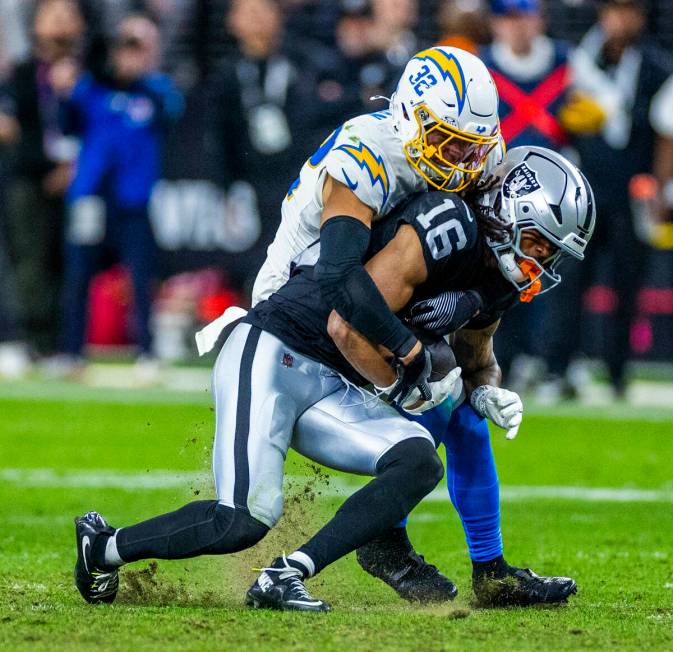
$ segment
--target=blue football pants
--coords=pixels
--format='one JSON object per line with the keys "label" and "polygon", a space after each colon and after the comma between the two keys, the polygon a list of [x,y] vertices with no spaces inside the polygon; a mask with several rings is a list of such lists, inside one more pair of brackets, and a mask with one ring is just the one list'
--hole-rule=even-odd
{"label": "blue football pants", "polygon": [[446,473],[448,489],[451,500],[461,519],[471,559],[478,562],[489,561],[503,554],[503,547],[500,523],[499,483],[486,420],[478,415],[469,404],[464,403],[452,412],[450,408],[441,405],[418,416],[405,415],[420,423],[431,433],[437,446],[443,443],[446,451]]}

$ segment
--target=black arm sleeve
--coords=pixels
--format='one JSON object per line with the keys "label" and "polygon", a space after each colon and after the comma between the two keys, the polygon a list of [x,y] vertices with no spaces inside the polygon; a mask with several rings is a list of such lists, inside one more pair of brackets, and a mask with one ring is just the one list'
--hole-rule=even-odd
{"label": "black arm sleeve", "polygon": [[315,268],[315,277],[325,302],[343,318],[372,342],[386,347],[399,357],[407,355],[417,341],[415,337],[390,310],[375,284],[363,266],[363,259],[369,246],[370,228],[351,216],[338,216],[327,220],[321,228],[320,255]]}

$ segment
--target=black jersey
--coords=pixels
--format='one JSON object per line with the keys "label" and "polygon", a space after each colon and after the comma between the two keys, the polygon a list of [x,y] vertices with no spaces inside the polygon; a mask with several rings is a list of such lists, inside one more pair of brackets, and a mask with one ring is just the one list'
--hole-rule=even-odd
{"label": "black jersey", "polygon": [[[416,232],[420,240],[427,269],[427,280],[416,288],[411,302],[397,315],[404,320],[411,321],[414,305],[448,291],[463,290],[478,290],[486,300],[478,316],[468,323],[468,327],[481,328],[495,321],[513,302],[516,294],[512,285],[506,281],[498,269],[486,265],[485,243],[480,235],[476,219],[470,208],[460,197],[442,192],[430,192],[414,195],[373,226],[370,246],[366,256],[367,260],[383,249],[393,238],[402,224],[409,224]],[[314,268],[319,256],[319,240],[299,256],[293,265],[290,277],[284,286],[250,311],[244,320],[271,333],[295,350],[327,365],[359,384],[364,382],[343,357],[327,333],[326,327],[331,308],[323,301],[318,284],[314,277]],[[443,302],[438,302],[434,310],[442,310]]]}

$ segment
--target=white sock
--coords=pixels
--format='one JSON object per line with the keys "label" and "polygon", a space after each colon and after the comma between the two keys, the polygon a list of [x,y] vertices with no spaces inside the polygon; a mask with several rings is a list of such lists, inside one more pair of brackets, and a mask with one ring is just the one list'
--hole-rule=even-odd
{"label": "white sock", "polygon": [[305,568],[307,578],[308,577],[312,577],[315,573],[315,564],[313,560],[306,554],[300,551],[295,551],[287,557],[288,560],[292,560],[300,565]]}
{"label": "white sock", "polygon": [[123,565],[125,562],[120,556],[117,547],[116,539],[117,533],[121,530],[117,530],[113,535],[109,536],[106,545],[104,556],[106,565],[118,567]]}

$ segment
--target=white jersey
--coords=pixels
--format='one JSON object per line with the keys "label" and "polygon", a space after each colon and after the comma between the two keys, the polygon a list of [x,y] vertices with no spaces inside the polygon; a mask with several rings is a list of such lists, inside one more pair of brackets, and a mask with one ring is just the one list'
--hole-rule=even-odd
{"label": "white jersey", "polygon": [[[334,131],[303,166],[298,177],[291,186],[281,206],[281,222],[275,237],[267,251],[267,257],[257,276],[253,289],[252,306],[266,299],[288,280],[292,261],[311,244],[319,239],[321,214],[323,209],[323,186],[327,174],[351,189],[358,199],[374,211],[373,221],[385,216],[411,194],[428,189],[425,180],[407,163],[402,142],[394,129],[392,116],[388,110],[356,117],[348,121]],[[502,159],[505,144],[501,141],[501,145],[491,153],[484,174]]]}

